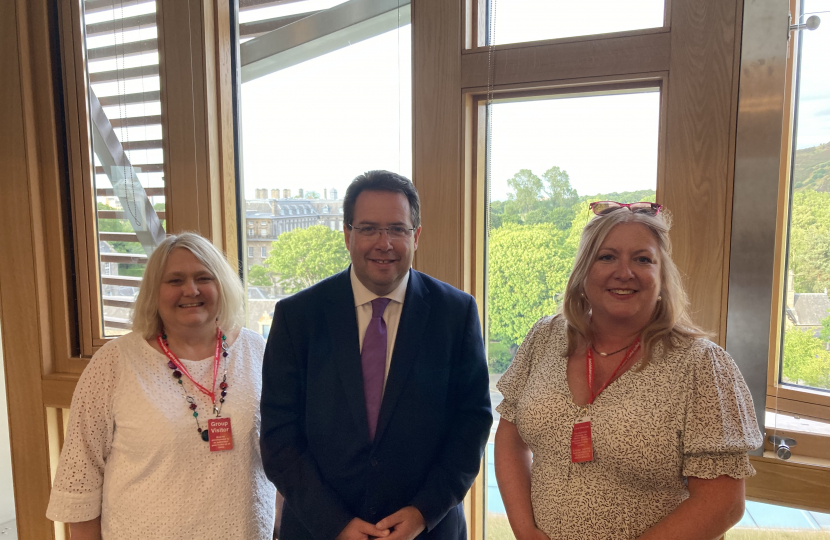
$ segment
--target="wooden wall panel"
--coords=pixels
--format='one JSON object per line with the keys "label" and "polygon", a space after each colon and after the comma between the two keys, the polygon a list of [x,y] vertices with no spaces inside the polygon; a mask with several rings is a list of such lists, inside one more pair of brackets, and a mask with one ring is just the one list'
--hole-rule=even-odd
{"label": "wooden wall panel", "polygon": [[214,225],[211,221],[209,182],[209,145],[204,112],[207,108],[204,84],[204,51],[202,35],[202,3],[198,0],[157,0],[162,114],[162,128],[164,132],[165,182],[168,199],[168,232],[193,231],[211,238]]}
{"label": "wooden wall panel", "polygon": [[195,231],[209,238],[235,262],[237,257],[232,103],[231,94],[229,10],[228,3],[220,0],[158,0],[158,15],[162,108],[162,127],[165,131],[165,177],[170,218],[168,232]]}
{"label": "wooden wall panel", "polygon": [[3,187],[4,209],[0,214],[0,229],[8,233],[0,235],[0,250],[4,255],[5,264],[0,265],[0,323],[2,327],[5,370],[7,393],[18,533],[20,538],[52,538],[55,530],[45,516],[50,484],[46,421],[40,386],[42,358],[48,357],[48,336],[44,335],[46,321],[38,315],[45,293],[42,281],[45,273],[38,268],[37,245],[43,243],[42,232],[34,225],[40,218],[39,153],[34,94],[43,91],[42,85],[47,81],[33,79],[30,63],[35,52],[30,44],[31,35],[29,3],[24,0],[0,0],[0,49],[3,53],[0,57],[0,161],[3,165]]}
{"label": "wooden wall panel", "polygon": [[830,512],[830,468],[786,462],[773,458],[751,456],[750,459],[758,474],[746,480],[746,495],[749,499],[772,504],[781,504],[826,513]]}
{"label": "wooden wall panel", "polygon": [[739,53],[735,40],[736,0],[674,0],[672,4],[671,51],[667,115],[666,189],[661,202],[671,209],[684,209],[675,213],[673,232],[674,260],[686,277],[695,321],[709,331],[716,332],[718,341],[722,341],[721,326],[722,304],[726,298],[727,277],[724,271],[729,242],[726,236],[731,206],[728,186],[731,176],[730,165],[730,139],[733,135],[732,115],[734,55]]}
{"label": "wooden wall panel", "polygon": [[222,203],[220,207],[221,217],[221,233],[223,237],[222,246],[232,263],[236,261],[238,253],[236,199],[234,137],[233,92],[232,93],[233,77],[231,59],[231,47],[237,46],[231,42],[230,17],[230,4],[225,1],[217,1],[214,12],[215,16],[214,29],[215,40],[214,44],[216,71],[214,78],[216,99],[217,143],[216,149],[219,169],[219,187]]}
{"label": "wooden wall panel", "polygon": [[421,209],[423,230],[414,262],[415,268],[459,288],[464,287],[463,268],[464,210],[462,172],[463,163],[462,138],[461,52],[463,23],[461,2],[442,0],[418,0],[412,4],[412,30],[414,55],[413,63],[413,181],[425,203]]}

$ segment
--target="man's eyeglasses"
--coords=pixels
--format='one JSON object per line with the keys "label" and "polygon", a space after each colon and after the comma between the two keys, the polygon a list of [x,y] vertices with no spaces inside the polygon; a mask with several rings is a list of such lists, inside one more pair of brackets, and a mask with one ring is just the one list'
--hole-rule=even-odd
{"label": "man's eyeglasses", "polygon": [[596,201],[590,203],[590,209],[597,215],[604,215],[622,208],[626,208],[632,212],[641,213],[656,216],[663,207],[659,204],[650,202],[621,203],[612,201]]}
{"label": "man's eyeglasses", "polygon": [[380,227],[372,226],[366,226],[360,227],[349,225],[350,229],[355,231],[362,236],[368,238],[375,238],[380,235],[381,231],[385,231],[389,239],[394,240],[409,238],[416,229],[417,228],[408,228],[401,226]]}

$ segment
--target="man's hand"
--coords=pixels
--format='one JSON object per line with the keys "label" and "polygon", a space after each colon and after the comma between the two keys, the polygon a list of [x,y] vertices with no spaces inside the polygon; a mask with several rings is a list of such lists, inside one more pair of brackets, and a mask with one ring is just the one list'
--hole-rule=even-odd
{"label": "man's hand", "polygon": [[408,506],[383,519],[377,524],[377,528],[383,530],[391,529],[392,533],[388,536],[387,540],[412,540],[422,532],[425,528],[425,522],[423,517],[419,510],[413,506]]}
{"label": "man's hand", "polygon": [[367,540],[374,537],[384,538],[389,536],[390,532],[388,528],[382,529],[372,524],[357,518],[353,518],[340,533],[335,540]]}

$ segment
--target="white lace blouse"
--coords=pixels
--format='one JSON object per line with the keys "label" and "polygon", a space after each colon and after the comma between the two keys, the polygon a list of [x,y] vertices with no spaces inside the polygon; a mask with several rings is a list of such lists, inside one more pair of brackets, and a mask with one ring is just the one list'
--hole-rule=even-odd
{"label": "white lace blouse", "polygon": [[624,540],[636,538],[662,519],[689,496],[685,477],[712,479],[724,474],[739,479],[755,474],[746,452],[763,444],[749,391],[733,360],[721,347],[701,338],[666,354],[657,346],[648,365],[638,372],[639,362],[613,382],[586,409],[591,418],[594,460],[586,463],[571,463],[570,440],[574,421],[586,413],[573,402],[565,373],[567,368],[565,322],[563,317],[542,318],[529,332],[509,369],[497,384],[505,399],[497,408],[503,418],[513,423],[533,454],[531,473],[531,498],[536,525],[554,540],[579,540],[589,538]]}
{"label": "white lace blouse", "polygon": [[[162,539],[198,538],[227,540],[272,539],[276,490],[263,472],[259,450],[261,375],[264,340],[257,334],[244,328],[228,351],[228,392],[221,416],[231,418],[234,449],[212,453],[201,438],[184,392],[173,378],[165,357],[134,332],[109,342],[96,353],[82,375],[74,393],[66,436],[46,516],[60,522],[82,522],[100,516],[104,540],[125,538]],[[192,377],[208,388],[213,376],[213,360],[183,361]],[[196,390],[190,381],[183,377],[185,390],[196,399],[202,429],[212,417],[210,399]]]}

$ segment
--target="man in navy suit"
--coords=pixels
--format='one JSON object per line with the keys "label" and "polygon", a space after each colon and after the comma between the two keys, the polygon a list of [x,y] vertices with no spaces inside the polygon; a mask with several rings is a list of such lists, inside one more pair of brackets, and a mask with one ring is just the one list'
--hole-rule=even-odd
{"label": "man in navy suit", "polygon": [[354,179],[344,198],[344,233],[352,264],[350,268],[277,303],[265,353],[262,398],[261,453],[266,474],[285,497],[280,528],[280,540],[366,540],[377,537],[393,540],[430,539],[465,540],[466,525],[461,502],[476,477],[492,421],[487,368],[476,304],[471,296],[410,268],[421,230],[419,196],[409,179],[384,171],[371,171]]}

